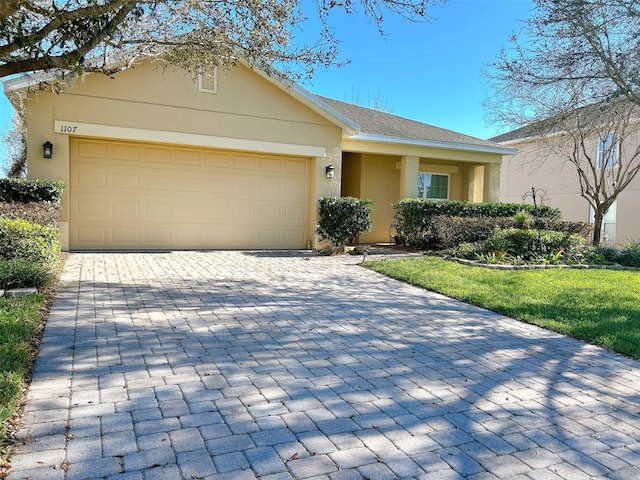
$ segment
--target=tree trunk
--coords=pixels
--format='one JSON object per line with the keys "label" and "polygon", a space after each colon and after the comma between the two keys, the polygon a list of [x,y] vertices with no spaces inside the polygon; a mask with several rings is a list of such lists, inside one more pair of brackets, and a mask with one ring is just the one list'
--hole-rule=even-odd
{"label": "tree trunk", "polygon": [[601,241],[601,234],[605,212],[601,205],[600,207],[596,208],[594,212],[594,218],[593,235],[592,246],[599,246]]}

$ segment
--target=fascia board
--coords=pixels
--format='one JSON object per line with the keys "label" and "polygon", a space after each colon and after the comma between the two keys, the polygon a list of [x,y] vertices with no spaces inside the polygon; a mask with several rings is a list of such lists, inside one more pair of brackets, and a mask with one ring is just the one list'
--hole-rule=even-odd
{"label": "fascia board", "polygon": [[355,135],[349,136],[349,140],[353,140],[377,143],[381,143],[427,147],[464,151],[470,151],[482,153],[488,153],[504,155],[514,155],[518,152],[516,149],[498,146],[472,145],[474,144],[417,139],[377,135],[359,133]]}

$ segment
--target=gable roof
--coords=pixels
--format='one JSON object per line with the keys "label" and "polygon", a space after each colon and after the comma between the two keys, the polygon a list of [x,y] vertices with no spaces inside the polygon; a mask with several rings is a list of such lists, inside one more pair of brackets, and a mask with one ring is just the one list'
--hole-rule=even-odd
{"label": "gable roof", "polygon": [[[481,139],[395,115],[313,94],[296,83],[270,75],[256,67],[251,67],[253,71],[279,88],[286,91],[303,104],[342,129],[344,138],[379,143],[407,145],[422,147],[430,147],[508,155],[516,154],[515,150],[499,144],[494,141]],[[30,87],[56,78],[51,72],[34,72],[3,80],[4,91],[8,93]]]}
{"label": "gable roof", "polygon": [[360,131],[348,138],[359,140],[365,140],[384,143],[405,143],[413,145],[461,150],[470,150],[489,153],[514,154],[514,150],[507,148],[489,140],[485,140],[395,115],[324,97],[317,96],[317,98],[359,125]]}

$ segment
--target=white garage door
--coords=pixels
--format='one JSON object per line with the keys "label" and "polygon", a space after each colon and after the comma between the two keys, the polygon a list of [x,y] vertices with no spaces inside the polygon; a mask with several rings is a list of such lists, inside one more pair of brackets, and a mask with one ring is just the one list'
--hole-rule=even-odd
{"label": "white garage door", "polygon": [[290,157],[128,142],[71,138],[69,229],[71,249],[115,249],[302,248],[306,243],[309,207],[310,159]]}

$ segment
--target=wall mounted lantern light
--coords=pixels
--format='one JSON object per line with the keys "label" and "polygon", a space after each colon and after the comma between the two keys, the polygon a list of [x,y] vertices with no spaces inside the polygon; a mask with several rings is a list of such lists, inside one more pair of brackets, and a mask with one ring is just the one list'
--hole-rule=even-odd
{"label": "wall mounted lantern light", "polygon": [[47,159],[51,159],[52,158],[53,150],[53,145],[50,141],[46,141],[43,145],[43,158]]}
{"label": "wall mounted lantern light", "polygon": [[325,170],[326,176],[326,178],[330,179],[335,177],[335,168],[334,166],[330,164],[331,165],[326,166]]}

